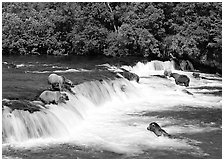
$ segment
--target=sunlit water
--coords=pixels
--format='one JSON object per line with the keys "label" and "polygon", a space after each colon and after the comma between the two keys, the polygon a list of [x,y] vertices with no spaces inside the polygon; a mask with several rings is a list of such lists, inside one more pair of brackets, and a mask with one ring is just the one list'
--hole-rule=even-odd
{"label": "sunlit water", "polygon": [[[166,62],[154,61],[144,64],[139,62],[134,66],[124,66],[122,67],[133,72],[140,76],[140,83],[132,82],[125,79],[107,80],[86,82],[78,85],[72,89],[77,95],[68,94],[70,100],[66,104],[52,105],[47,105],[47,108],[38,112],[30,113],[26,111],[19,110],[15,110],[10,113],[7,110],[3,111],[2,121],[3,135],[3,158],[221,158],[222,126],[221,122],[222,116],[222,100],[221,96],[222,88],[222,79],[216,76],[209,74],[201,73],[201,75],[209,79],[194,79],[191,72],[174,71],[172,62]],[[172,71],[185,74],[189,76],[191,80],[189,87],[177,86],[172,78],[167,79],[152,75],[163,75],[164,69],[171,69]],[[145,130],[150,122],[156,122],[171,135],[175,136],[174,138],[158,137],[153,133]],[[114,72],[117,67],[102,64]],[[192,94],[187,93],[186,90]]]}

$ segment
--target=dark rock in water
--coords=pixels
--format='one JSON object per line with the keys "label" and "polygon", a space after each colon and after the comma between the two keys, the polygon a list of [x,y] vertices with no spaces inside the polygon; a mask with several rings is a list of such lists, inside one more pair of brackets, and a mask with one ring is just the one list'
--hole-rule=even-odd
{"label": "dark rock in water", "polygon": [[4,67],[11,68],[16,68],[16,65],[12,63],[4,62],[2,62],[3,67],[6,66]]}
{"label": "dark rock in water", "polygon": [[185,75],[181,75],[177,73],[171,73],[170,77],[173,77],[175,79],[175,83],[178,85],[183,85],[187,87],[188,86],[189,86],[190,79]]}
{"label": "dark rock in water", "polygon": [[126,90],[126,85],[122,85],[121,87],[121,91],[125,92]]}
{"label": "dark rock in water", "polygon": [[5,106],[9,107],[12,111],[14,110],[18,110],[29,111],[31,113],[38,111],[39,111],[43,108],[39,108],[41,107],[37,105],[36,104],[29,101],[23,100],[3,100],[2,103],[3,106]]}

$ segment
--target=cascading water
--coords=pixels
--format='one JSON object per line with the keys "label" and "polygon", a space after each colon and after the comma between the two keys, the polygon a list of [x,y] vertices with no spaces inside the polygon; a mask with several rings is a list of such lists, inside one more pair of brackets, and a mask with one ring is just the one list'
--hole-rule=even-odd
{"label": "cascading water", "polygon": [[[154,121],[158,122],[161,126],[165,126],[167,131],[173,135],[182,135],[180,134],[191,135],[197,133],[210,132],[220,130],[221,127],[215,123],[210,123],[204,122],[198,123],[196,119],[190,120],[181,115],[182,111],[192,110],[204,108],[221,109],[221,97],[216,95],[207,95],[203,93],[210,87],[211,91],[217,90],[221,91],[222,84],[221,77],[214,80],[209,79],[197,80],[193,77],[191,72],[175,71],[173,62],[152,61],[145,64],[140,62],[133,66],[122,66],[126,69],[141,76],[139,84],[135,82],[131,82],[125,79],[107,80],[85,82],[76,86],[72,89],[75,95],[68,93],[69,101],[58,105],[46,105],[47,108],[31,113],[27,111],[17,110],[9,111],[3,110],[2,117],[3,145],[14,144],[18,146],[35,146],[41,143],[41,139],[44,142],[68,142],[77,145],[85,145],[96,148],[129,155],[139,155],[151,150],[165,150],[169,149],[181,154],[186,153],[193,156],[207,156],[208,154],[202,151],[199,146],[200,142],[186,137],[181,139],[173,139],[157,137],[152,133],[146,130],[149,123]],[[152,75],[162,75],[166,69],[185,74],[189,76],[191,80],[189,88],[177,86],[173,79],[166,79]],[[208,77],[213,76],[208,74],[201,73],[201,75]],[[177,115],[173,116],[172,113],[180,115],[183,118],[177,118]],[[194,94],[192,95],[186,94],[186,90]]]}
{"label": "cascading water", "polygon": [[46,105],[47,108],[33,113],[29,113],[28,111],[19,110],[7,111],[3,111],[3,121],[2,119],[3,127],[3,142],[10,142],[8,143],[17,142],[21,142],[26,141],[30,139],[50,137],[67,137],[73,134],[74,129],[81,121],[85,119],[88,112],[89,111],[93,110],[102,104],[112,99],[116,96],[119,96],[119,100],[120,99],[127,97],[128,91],[122,91],[121,87],[127,86],[129,89],[134,87],[126,80],[122,79],[116,80],[107,80],[87,82],[81,84],[76,86],[73,90],[76,94],[75,95],[68,93],[70,100],[65,104],[62,103],[58,105]]}
{"label": "cascading water", "polygon": [[133,67],[129,66],[124,66],[122,67],[126,69],[127,70],[132,71],[132,72],[137,74],[141,77],[146,76],[157,74],[164,74],[160,72],[163,72],[165,70],[175,70],[174,65],[174,61],[169,61],[161,62],[163,61],[153,60],[155,61],[148,62],[145,64],[141,62],[139,62],[134,66]]}

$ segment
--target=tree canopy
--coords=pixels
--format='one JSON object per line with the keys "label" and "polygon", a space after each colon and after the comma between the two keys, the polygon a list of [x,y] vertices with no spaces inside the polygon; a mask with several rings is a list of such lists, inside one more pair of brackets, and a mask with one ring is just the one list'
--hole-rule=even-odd
{"label": "tree canopy", "polygon": [[189,59],[199,63],[221,68],[222,58],[222,2],[216,2],[140,2],[68,2],[64,3],[60,2],[2,2],[2,53],[5,55],[17,54],[26,55],[89,55],[97,55],[120,56],[136,55],[148,58],[169,59],[171,54],[178,59]]}

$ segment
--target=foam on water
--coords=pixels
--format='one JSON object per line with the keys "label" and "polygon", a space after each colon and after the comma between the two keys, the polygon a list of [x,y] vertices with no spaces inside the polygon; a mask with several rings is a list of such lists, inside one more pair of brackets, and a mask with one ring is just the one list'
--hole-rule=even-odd
{"label": "foam on water", "polygon": [[[208,80],[204,79],[199,81],[193,78],[191,72],[186,72],[176,71],[185,74],[191,78],[190,87],[186,88],[175,85],[174,80],[157,77],[152,75],[162,74],[165,69],[173,69],[172,62],[164,62],[154,61],[146,64],[140,63],[133,67],[128,67],[128,70],[140,75],[140,84],[123,79],[96,81],[86,82],[76,86],[72,89],[77,95],[67,93],[70,99],[66,104],[52,105],[47,105],[47,109],[32,113],[19,110],[13,110],[9,117],[9,112],[3,112],[3,119],[2,123],[3,129],[3,142],[6,144],[13,144],[17,146],[32,146],[55,142],[66,142],[78,145],[83,145],[129,155],[135,155],[143,153],[147,150],[152,149],[169,149],[176,150],[183,149],[187,152],[198,152],[193,155],[205,155],[198,146],[199,142],[196,140],[190,140],[185,138],[179,139],[171,139],[163,137],[157,137],[152,132],[145,130],[150,122],[156,121],[162,126],[167,125],[166,130],[173,134],[184,134],[201,133],[205,131],[212,131],[221,129],[208,124],[201,126],[197,124],[193,125],[188,122],[191,125],[185,126],[180,120],[169,117],[165,117],[159,118],[155,116],[145,115],[141,114],[155,111],[180,110],[182,106],[198,107],[203,108],[221,108],[221,97],[199,94],[195,94],[196,87],[200,87],[207,86],[220,88],[222,85],[220,80]],[[191,92],[195,95],[188,95],[184,90]]]}
{"label": "foam on water", "polygon": [[45,73],[53,73],[51,72],[58,73],[67,73],[82,72],[89,72],[92,70],[80,69],[68,69],[64,70],[60,70],[48,71],[26,71],[26,73],[34,73],[38,74]]}
{"label": "foam on water", "polygon": [[155,61],[148,62],[144,64],[145,63],[139,62],[134,66],[133,67],[129,66],[123,66],[124,69],[131,71],[134,73],[135,73],[141,77],[143,76],[147,76],[151,75],[160,74],[162,75],[165,69],[166,70],[174,70],[174,62],[172,61],[167,61],[163,62],[155,60]]}

